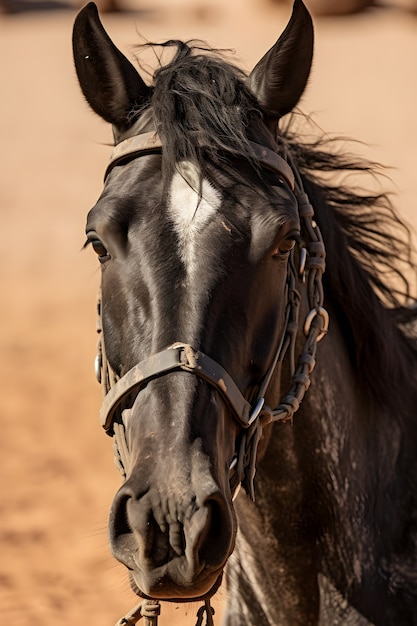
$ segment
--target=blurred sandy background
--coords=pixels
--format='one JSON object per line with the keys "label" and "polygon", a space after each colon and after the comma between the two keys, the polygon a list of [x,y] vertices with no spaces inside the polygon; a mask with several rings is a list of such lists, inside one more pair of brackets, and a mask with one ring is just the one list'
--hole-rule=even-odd
{"label": "blurred sandy background", "polygon": [[[110,129],[90,112],[81,97],[72,64],[70,36],[76,7],[34,11],[34,1],[15,0],[15,13],[0,15],[0,212],[0,264],[1,286],[0,329],[0,622],[9,626],[80,626],[110,626],[137,601],[128,588],[124,571],[108,554],[106,530],[108,509],[120,480],[112,459],[111,442],[100,429],[97,416],[101,395],[91,367],[95,353],[95,302],[99,276],[92,253],[81,252],[85,214],[100,193],[103,173],[109,155]],[[301,109],[312,113],[322,129],[362,140],[358,152],[393,167],[387,184],[397,195],[397,204],[407,220],[417,225],[417,17],[397,6],[376,8],[354,16],[316,19],[316,51],[314,69]],[[152,40],[200,37],[215,46],[236,49],[236,61],[249,70],[281,33],[290,15],[290,5],[259,0],[126,0],[122,6],[130,12],[103,15],[103,22],[115,41],[129,56],[139,33]],[[195,606],[163,610],[161,625],[194,625]]]}

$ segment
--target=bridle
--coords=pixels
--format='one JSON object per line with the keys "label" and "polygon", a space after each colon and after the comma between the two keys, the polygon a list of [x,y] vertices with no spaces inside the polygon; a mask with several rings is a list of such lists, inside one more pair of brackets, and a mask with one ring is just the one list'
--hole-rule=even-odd
{"label": "bridle", "polygon": [[[116,462],[123,476],[126,477],[129,455],[125,434],[123,415],[125,411],[129,411],[141,389],[152,380],[176,371],[185,371],[202,379],[218,391],[242,430],[238,448],[230,465],[230,483],[233,494],[242,483],[250,498],[254,501],[254,481],[257,451],[264,427],[272,422],[291,422],[310,385],[310,376],[314,367],[317,344],[326,334],[329,320],[328,313],[323,307],[322,275],[325,268],[325,249],[320,231],[313,219],[314,210],[304,190],[302,180],[292,160],[290,152],[286,151],[285,159],[270,149],[254,142],[250,142],[253,160],[257,167],[272,171],[287,184],[297,197],[299,214],[305,241],[300,247],[299,266],[296,268],[294,250],[289,257],[286,288],[286,305],[283,330],[271,364],[260,385],[254,402],[248,402],[234,381],[224,368],[209,356],[185,343],[176,343],[138,363],[120,378],[112,369],[106,357],[102,329],[100,296],[98,303],[98,327],[99,339],[96,363],[96,375],[102,387],[104,398],[100,413],[101,425],[109,435],[113,436]],[[162,142],[155,131],[132,136],[115,146],[106,173],[106,178],[114,167],[148,154],[161,154],[163,149]],[[272,409],[265,404],[265,397],[277,366],[282,362],[287,354],[289,358],[291,381],[289,390],[277,407]],[[299,356],[295,358],[295,347],[299,326],[299,313],[301,298],[296,286],[297,281],[306,282],[309,311],[303,326],[305,341]],[[120,620],[118,624],[133,624],[145,615],[143,604]],[[209,605],[205,607],[207,624],[212,624],[211,609]],[[156,624],[157,616],[156,611],[154,616],[146,618],[149,624]]]}

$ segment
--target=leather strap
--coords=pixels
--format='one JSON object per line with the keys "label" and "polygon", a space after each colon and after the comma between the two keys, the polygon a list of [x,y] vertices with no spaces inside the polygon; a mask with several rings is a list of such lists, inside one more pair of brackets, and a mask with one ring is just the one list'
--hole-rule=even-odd
{"label": "leather strap", "polygon": [[202,378],[212,384],[222,395],[234,412],[237,419],[243,428],[248,428],[251,422],[252,407],[246,400],[229,374],[215,361],[203,353],[195,350],[189,344],[177,343],[139,363],[131,369],[113,385],[105,397],[100,412],[100,423],[106,431],[111,430],[115,412],[128,394],[138,393],[145,384],[154,379],[176,370],[188,371]]}
{"label": "leather strap", "polygon": [[[105,175],[105,180],[115,165],[119,164],[124,161],[127,157],[132,158],[149,154],[160,153],[162,149],[162,144],[158,135],[154,130],[130,137],[122,141],[114,147],[110,159]],[[295,187],[294,173],[288,163],[278,154],[272,150],[255,142],[250,141],[254,159],[262,166],[277,173],[287,183],[292,191]]]}
{"label": "leather strap", "polygon": [[263,166],[275,172],[284,179],[293,192],[295,188],[295,180],[293,172],[289,164],[285,160],[285,159],[272,150],[258,143],[250,141],[251,146],[256,160]]}
{"label": "leather strap", "polygon": [[140,156],[153,153],[160,153],[162,148],[162,143],[156,131],[150,131],[136,135],[135,135],[124,140],[117,144],[113,149],[111,154],[109,163],[106,170],[104,179],[106,179],[113,167],[123,161],[128,157]]}

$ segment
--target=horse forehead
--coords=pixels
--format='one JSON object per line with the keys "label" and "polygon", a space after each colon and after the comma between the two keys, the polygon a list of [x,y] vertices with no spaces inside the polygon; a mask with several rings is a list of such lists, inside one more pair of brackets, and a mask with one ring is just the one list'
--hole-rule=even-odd
{"label": "horse forehead", "polygon": [[201,170],[191,162],[184,161],[179,163],[172,179],[170,189],[168,201],[168,211],[178,233],[181,239],[186,238],[188,242],[191,236],[201,230],[220,209],[222,202],[222,194],[206,178],[201,179]]}

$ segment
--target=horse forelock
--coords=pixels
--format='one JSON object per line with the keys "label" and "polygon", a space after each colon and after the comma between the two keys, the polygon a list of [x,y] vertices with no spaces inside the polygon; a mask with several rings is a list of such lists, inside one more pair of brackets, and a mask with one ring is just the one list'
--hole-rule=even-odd
{"label": "horse forelock", "polygon": [[[252,157],[252,152],[248,138],[248,126],[251,117],[261,118],[262,114],[256,99],[245,84],[246,76],[242,70],[222,58],[219,51],[210,48],[199,42],[183,42],[175,40],[159,44],[146,44],[158,49],[174,48],[176,51],[171,61],[156,70],[153,77],[152,96],[149,105],[152,110],[155,127],[163,143],[164,178],[170,180],[179,162],[188,161],[200,166],[202,173],[208,161],[216,162],[225,154]],[[143,113],[132,111],[133,115]]]}

